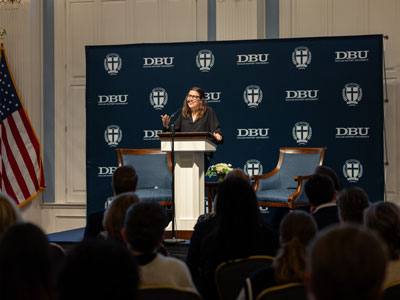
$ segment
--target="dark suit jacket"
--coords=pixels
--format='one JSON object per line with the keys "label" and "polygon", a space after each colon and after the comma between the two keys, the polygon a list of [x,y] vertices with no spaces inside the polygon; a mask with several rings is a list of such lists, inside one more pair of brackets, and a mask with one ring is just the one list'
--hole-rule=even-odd
{"label": "dark suit jacket", "polygon": [[84,239],[89,238],[96,238],[99,234],[100,232],[104,231],[104,229],[102,223],[105,211],[106,210],[103,210],[96,212],[89,215],[87,219],[87,222],[84,235]]}
{"label": "dark suit jacket", "polygon": [[339,223],[338,212],[337,206],[335,205],[333,206],[322,207],[312,214],[317,224],[318,228],[318,230],[320,230],[330,225]]}

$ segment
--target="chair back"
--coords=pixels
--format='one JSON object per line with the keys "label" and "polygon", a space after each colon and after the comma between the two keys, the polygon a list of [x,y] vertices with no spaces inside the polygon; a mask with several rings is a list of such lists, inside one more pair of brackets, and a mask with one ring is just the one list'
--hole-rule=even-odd
{"label": "chair back", "polygon": [[392,300],[396,299],[396,300],[400,299],[400,280],[392,282],[385,286],[383,294],[382,300]]}
{"label": "chair back", "polygon": [[215,281],[218,292],[221,299],[236,299],[242,287],[244,280],[253,272],[257,270],[271,265],[273,261],[273,257],[267,256],[251,256],[249,257],[235,260],[222,263],[218,266],[215,272]]}
{"label": "chair back", "polygon": [[[295,176],[308,175],[312,174],[317,166],[322,165],[324,155],[326,148],[289,148],[280,148],[280,154],[278,163],[274,171],[276,170],[275,178],[273,182],[273,189],[296,189],[297,183],[295,180]],[[261,178],[258,190],[271,189],[271,185],[263,186],[263,181]]]}
{"label": "chair back", "polygon": [[290,300],[307,300],[305,288],[303,284],[299,283],[287,283],[285,284],[279,285],[268,288],[264,290],[257,296],[256,300],[283,300],[281,299]]}
{"label": "chair back", "polygon": [[123,149],[120,148],[116,149],[118,157],[118,166],[127,165],[132,165],[136,170],[138,177],[137,191],[136,192],[138,196],[141,200],[155,201],[160,203],[163,205],[170,205],[172,200],[172,193],[171,189],[172,183],[172,167],[170,159],[170,155],[158,149]]}
{"label": "chair back", "polygon": [[202,300],[201,296],[193,291],[185,289],[173,287],[159,286],[161,287],[155,286],[149,286],[147,287],[140,287],[137,292],[136,300],[160,300],[158,299],[167,300]]}

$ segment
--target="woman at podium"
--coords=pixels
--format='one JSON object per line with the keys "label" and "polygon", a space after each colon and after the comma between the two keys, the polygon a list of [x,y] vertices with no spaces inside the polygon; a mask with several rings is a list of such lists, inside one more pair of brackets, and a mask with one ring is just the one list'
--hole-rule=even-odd
{"label": "woman at podium", "polygon": [[[212,108],[208,106],[205,100],[205,94],[204,90],[198,87],[192,87],[186,96],[182,108],[170,116],[166,115],[161,115],[163,127],[163,131],[169,131],[170,127],[170,121],[174,122],[175,131],[180,132],[210,132],[215,138],[217,143],[219,144],[223,142],[223,135],[216,113]],[[181,114],[175,119],[175,115],[181,110]]]}

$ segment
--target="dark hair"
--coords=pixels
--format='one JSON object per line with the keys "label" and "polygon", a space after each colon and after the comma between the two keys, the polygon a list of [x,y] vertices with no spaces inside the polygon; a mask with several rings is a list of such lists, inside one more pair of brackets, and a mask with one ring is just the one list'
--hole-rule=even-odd
{"label": "dark hair", "polygon": [[308,262],[311,273],[310,283],[309,287],[317,300],[334,300],[338,299],[345,300],[373,300],[378,299],[382,286],[385,275],[385,271],[387,259],[385,249],[378,236],[369,231],[354,225],[342,225],[330,227],[318,233],[316,238],[311,245],[308,254]]}
{"label": "dark hair", "polygon": [[54,262],[50,252],[50,247],[46,236],[42,230],[34,224],[26,223],[19,223],[9,228],[4,235],[0,244],[0,290],[2,299],[30,299],[41,300],[54,299],[56,295],[55,271]]}
{"label": "dark hair", "polygon": [[104,215],[103,222],[103,226],[107,234],[107,238],[110,238],[117,241],[123,242],[123,237],[122,239],[121,231],[123,227],[125,216],[128,209],[131,205],[140,201],[137,195],[133,192],[129,192],[127,193],[123,193],[115,197],[106,211]]}
{"label": "dark hair", "polygon": [[137,181],[138,183],[138,177],[135,168],[131,165],[125,165],[117,168],[113,174],[112,185],[115,195],[118,195],[127,192],[132,192],[136,191]]}
{"label": "dark hair", "polygon": [[327,166],[321,165],[323,166],[319,166],[315,169],[314,174],[326,175],[327,176],[331,178],[334,184],[334,187],[336,191],[338,191],[340,190],[340,186],[338,177],[335,171],[331,168]]}
{"label": "dark hair", "polygon": [[335,192],[334,185],[332,181],[328,176],[317,174],[313,174],[307,181],[305,185],[305,192],[308,198],[310,203],[314,206],[318,206],[329,202],[333,200],[333,197]]}
{"label": "dark hair", "polygon": [[168,223],[168,219],[163,207],[159,204],[154,202],[140,202],[131,206],[127,212],[124,227],[126,231],[126,239],[128,243],[134,250],[144,254],[151,254],[158,245],[163,236],[165,228]]}
{"label": "dark hair", "polygon": [[314,237],[317,231],[317,226],[312,216],[307,212],[298,210],[288,213],[282,220],[280,224],[281,249],[274,259],[275,278],[278,283],[293,282],[303,282],[305,278],[306,260],[306,248],[308,244]]}
{"label": "dark hair", "polygon": [[250,248],[251,243],[256,243],[255,240],[261,226],[261,217],[259,211],[257,198],[254,190],[248,182],[241,178],[237,177],[227,178],[219,183],[217,188],[216,213],[216,218],[217,224],[215,233],[217,241],[225,248],[229,249],[235,256],[235,247],[240,253],[239,245],[237,245],[237,237],[241,236],[241,244]]}
{"label": "dark hair", "polygon": [[137,263],[127,248],[121,244],[109,240],[89,239],[80,243],[70,251],[66,258],[65,263],[60,273],[59,280],[59,300],[80,299],[85,300],[89,299],[104,300],[114,299],[116,300],[135,299],[139,279]]}
{"label": "dark hair", "polygon": [[376,202],[366,209],[364,213],[364,221],[366,226],[370,229],[377,231],[388,247],[389,252],[391,259],[398,259],[400,256],[400,211],[399,207],[395,204],[390,202]]}
{"label": "dark hair", "polygon": [[342,190],[339,195],[337,201],[339,217],[346,222],[352,222],[360,224],[364,223],[363,222],[363,211],[370,206],[370,203],[367,195],[363,189],[359,187],[354,187]]}
{"label": "dark hair", "polygon": [[[195,91],[199,93],[200,97],[200,102],[201,100],[198,118],[201,118],[204,114],[206,111],[207,107],[207,103],[205,100],[205,93],[203,89],[199,87],[193,87],[188,91],[188,95],[190,91]],[[186,119],[190,118],[191,109],[189,107],[187,101],[187,97],[186,95],[183,105],[182,112],[182,116]]]}

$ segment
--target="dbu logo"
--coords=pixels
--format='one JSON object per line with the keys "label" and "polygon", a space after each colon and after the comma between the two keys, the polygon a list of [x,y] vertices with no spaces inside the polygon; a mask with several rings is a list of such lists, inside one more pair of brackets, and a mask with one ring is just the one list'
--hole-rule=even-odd
{"label": "dbu logo", "polygon": [[362,177],[363,171],[363,167],[359,160],[353,159],[349,159],[348,161],[347,159],[343,166],[343,173],[346,178],[349,182],[356,183]]}
{"label": "dbu logo", "polygon": [[368,58],[369,50],[360,50],[356,51],[335,51],[335,62],[344,62],[363,61],[368,61]]}
{"label": "dbu logo", "polygon": [[146,68],[152,68],[167,67],[171,67],[175,66],[173,64],[174,57],[145,57],[143,58],[144,62],[143,67]]}
{"label": "dbu logo", "polygon": [[205,100],[209,103],[214,103],[221,102],[220,97],[221,99],[221,92],[206,92],[205,95]]}
{"label": "dbu logo", "polygon": [[311,60],[312,57],[311,52],[308,47],[301,46],[301,47],[294,48],[296,49],[292,52],[292,61],[294,65],[295,65],[297,69],[306,69],[309,64],[310,64]]}
{"label": "dbu logo", "polygon": [[254,175],[261,175],[263,171],[263,168],[259,160],[251,159],[247,161],[246,162],[243,168],[243,169],[247,175],[248,174],[250,177]]}
{"label": "dbu logo", "polygon": [[361,88],[359,84],[355,83],[349,83],[345,85],[345,86],[342,90],[342,96],[344,101],[350,106],[355,106],[361,101],[363,93]]}
{"label": "dbu logo", "polygon": [[319,90],[286,90],[286,96],[285,100],[288,101],[304,101],[309,100],[313,101],[318,100],[318,96]]}
{"label": "dbu logo", "polygon": [[251,86],[247,86],[243,94],[243,97],[246,104],[251,108],[257,108],[258,106],[261,102],[263,97],[263,93],[260,87],[256,85],[249,85]]}
{"label": "dbu logo", "polygon": [[122,139],[122,132],[119,126],[115,125],[108,125],[104,133],[104,137],[107,144],[111,147],[116,147],[118,144]]}
{"label": "dbu logo", "polygon": [[307,144],[307,143],[310,139],[312,135],[312,129],[309,123],[305,122],[297,122],[294,126],[292,130],[292,135],[293,137],[299,145],[302,145]]}
{"label": "dbu logo", "polygon": [[150,102],[154,109],[159,110],[164,108],[168,101],[168,94],[164,88],[159,87],[153,89],[150,94]]}
{"label": "dbu logo", "polygon": [[269,62],[268,60],[269,54],[265,53],[266,54],[241,54],[237,55],[237,65],[243,65],[262,64],[268,64]]}
{"label": "dbu logo", "polygon": [[109,53],[111,54],[107,54],[105,59],[104,60],[104,66],[109,75],[117,75],[122,66],[122,60],[120,56],[118,54],[114,53]]}
{"label": "dbu logo", "polygon": [[144,135],[143,139],[146,140],[159,140],[158,133],[162,132],[162,130],[142,130],[144,131]]}
{"label": "dbu logo", "polygon": [[336,130],[336,138],[369,138],[369,131],[370,127],[337,127]]}
{"label": "dbu logo", "polygon": [[98,177],[109,177],[113,176],[114,173],[117,168],[118,167],[107,167],[101,166],[103,167],[98,167]]}
{"label": "dbu logo", "polygon": [[201,72],[206,72],[210,71],[214,64],[214,61],[215,59],[213,54],[212,51],[208,50],[202,50],[200,51],[199,51],[196,57],[196,63]]}
{"label": "dbu logo", "polygon": [[237,131],[237,139],[265,139],[269,138],[269,128],[238,128]]}
{"label": "dbu logo", "polygon": [[128,95],[99,95],[98,98],[98,105],[124,105],[128,104]]}

